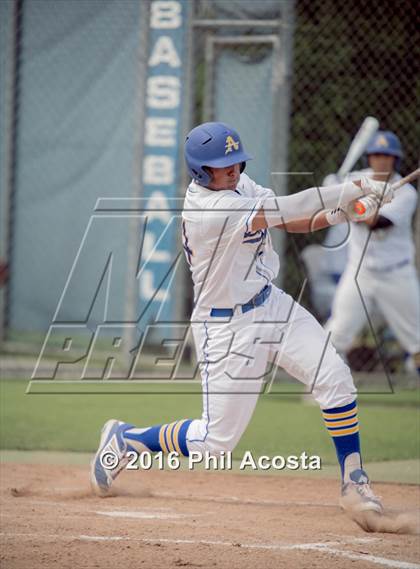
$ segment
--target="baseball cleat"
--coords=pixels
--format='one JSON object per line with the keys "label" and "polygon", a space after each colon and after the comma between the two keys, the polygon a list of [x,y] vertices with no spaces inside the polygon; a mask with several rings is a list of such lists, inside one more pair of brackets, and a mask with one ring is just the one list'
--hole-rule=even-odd
{"label": "baseball cleat", "polygon": [[113,420],[109,420],[104,425],[101,432],[99,447],[91,463],[90,479],[92,488],[95,494],[102,496],[106,496],[114,480],[128,463],[129,459],[126,455],[127,449],[127,445],[123,438],[124,431],[132,427],[124,422]]}
{"label": "baseball cleat", "polygon": [[343,483],[340,501],[340,505],[350,516],[357,523],[366,531],[375,531],[375,527],[378,517],[382,515],[384,510],[381,501],[373,492],[370,486],[368,477],[365,471],[359,469],[354,471],[350,475],[350,481],[344,484]]}

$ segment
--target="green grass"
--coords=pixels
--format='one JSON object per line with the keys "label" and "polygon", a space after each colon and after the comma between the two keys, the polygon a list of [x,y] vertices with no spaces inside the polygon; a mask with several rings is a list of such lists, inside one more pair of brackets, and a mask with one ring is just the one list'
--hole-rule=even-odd
{"label": "green grass", "polygon": [[[161,384],[148,387],[155,393],[139,393],[135,395],[94,393],[90,395],[83,393],[78,395],[64,392],[58,395],[26,394],[27,381],[5,380],[0,382],[1,420],[0,449],[92,451],[97,447],[99,429],[108,418],[118,418],[139,426],[147,426],[201,415],[201,394],[198,386],[173,385]],[[324,427],[317,407],[305,405],[298,395],[268,394],[261,396],[252,420],[234,453],[235,457],[241,457],[245,450],[253,450],[255,454],[282,455],[299,454],[303,452],[320,455],[324,464],[335,464],[335,455],[332,443]],[[404,390],[394,394],[376,395],[365,395],[360,398],[360,416],[363,450],[367,461],[414,459],[420,457],[420,429],[419,390]],[[60,388],[76,390],[74,384],[61,384]],[[118,386],[110,384],[111,390],[126,389],[126,385]],[[96,390],[102,390],[103,386],[96,386]]]}

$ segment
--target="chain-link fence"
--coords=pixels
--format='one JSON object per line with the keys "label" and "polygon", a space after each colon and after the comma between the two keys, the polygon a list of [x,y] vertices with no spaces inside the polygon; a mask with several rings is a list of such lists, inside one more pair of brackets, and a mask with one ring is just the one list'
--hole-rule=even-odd
{"label": "chain-link fence", "polygon": [[[170,73],[182,69],[179,103],[183,115],[173,135],[177,140],[173,160],[180,156],[183,137],[190,127],[207,119],[230,122],[241,134],[245,147],[255,158],[247,165],[248,174],[261,184],[271,187],[280,195],[322,183],[326,174],[337,171],[357,130],[367,115],[377,117],[381,128],[397,132],[404,146],[403,175],[418,166],[420,131],[418,112],[420,44],[418,6],[415,0],[337,3],[332,0],[264,0],[201,0],[159,3],[153,0],[93,1],[3,0],[1,5],[1,98],[1,118],[1,165],[6,164],[1,184],[3,249],[0,254],[9,261],[10,275],[3,313],[7,339],[23,339],[35,333],[37,345],[52,319],[74,259],[98,197],[143,197],[148,194],[141,167],[150,136],[143,137],[148,119],[176,120],[164,116],[165,89],[176,84],[176,76],[156,87],[155,115],[147,114],[150,97],[146,91],[155,31],[154,4],[167,11],[161,32],[170,37],[177,21],[184,34],[172,40],[178,53],[161,51]],[[324,321],[328,318],[337,280],[318,273],[324,259],[326,231],[303,235],[275,233],[275,243],[282,259],[278,283]],[[403,370],[404,350],[385,321],[377,317],[377,335],[366,326],[348,357],[353,369],[383,370],[374,339],[378,339],[391,372]],[[114,269],[120,276],[113,291],[124,309],[130,236],[128,227],[115,236],[115,250],[121,251]],[[177,281],[176,303],[186,307],[183,317],[187,319],[191,301],[184,278]],[[85,282],[96,268],[94,251],[82,269]],[[176,196],[183,193],[187,179],[184,168],[182,184],[176,179],[171,183]],[[96,236],[97,245],[107,237],[107,230]],[[82,302],[76,293],[69,310]],[[168,134],[165,147],[172,145]]]}

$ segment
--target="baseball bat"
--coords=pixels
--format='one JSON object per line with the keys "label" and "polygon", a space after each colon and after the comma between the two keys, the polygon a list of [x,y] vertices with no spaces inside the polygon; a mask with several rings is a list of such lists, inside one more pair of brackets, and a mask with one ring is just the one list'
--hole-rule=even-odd
{"label": "baseball bat", "polygon": [[407,183],[409,183],[420,177],[420,168],[418,168],[406,176],[402,178],[396,182],[391,186],[392,190],[395,190]]}
{"label": "baseball bat", "polygon": [[364,119],[364,120],[353,140],[349,148],[346,156],[340,168],[337,173],[338,177],[343,178],[348,174],[364,152],[370,140],[379,127],[379,122],[375,117],[369,116]]}
{"label": "baseball bat", "polygon": [[[391,185],[391,189],[394,191],[399,188],[403,186],[404,184],[409,183],[420,177],[420,167],[406,176],[397,181]],[[355,201],[353,207],[353,211],[358,215],[363,215],[366,211],[366,206],[363,197],[362,199]]]}

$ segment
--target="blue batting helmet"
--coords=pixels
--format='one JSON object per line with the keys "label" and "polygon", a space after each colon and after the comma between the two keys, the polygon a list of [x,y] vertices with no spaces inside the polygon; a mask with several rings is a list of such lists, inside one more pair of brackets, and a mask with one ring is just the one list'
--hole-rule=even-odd
{"label": "blue batting helmet", "polygon": [[238,133],[232,128],[224,123],[216,122],[209,122],[199,125],[190,131],[186,138],[185,147],[185,158],[189,172],[192,178],[201,185],[206,186],[211,182],[211,175],[205,169],[206,166],[220,168],[234,165],[241,162],[241,172],[244,170],[246,161],[252,159],[244,150]]}
{"label": "blue batting helmet", "polygon": [[403,152],[401,143],[398,137],[392,131],[377,131],[370,141],[366,149],[366,155],[368,156],[372,154],[381,154],[393,156],[396,158],[396,163],[395,168],[398,168],[400,161],[403,156]]}

